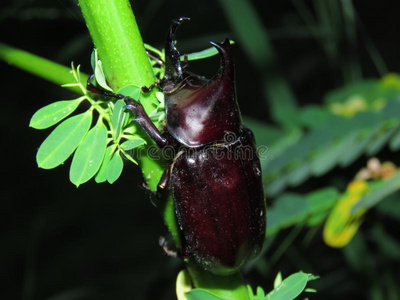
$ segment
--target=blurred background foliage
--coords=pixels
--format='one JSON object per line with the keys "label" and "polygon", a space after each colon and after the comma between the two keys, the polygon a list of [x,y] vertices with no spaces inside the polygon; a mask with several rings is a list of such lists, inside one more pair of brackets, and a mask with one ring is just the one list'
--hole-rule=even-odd
{"label": "blurred background foliage", "polygon": [[[244,269],[248,282],[254,286],[260,285],[267,291],[272,289],[275,276],[280,270],[284,277],[299,270],[321,276],[309,284],[319,292],[306,295],[311,299],[400,299],[400,246],[397,229],[400,224],[400,175],[397,171],[400,142],[400,77],[395,73],[400,71],[398,27],[400,23],[394,1],[307,0],[263,1],[228,0],[192,2],[182,1],[149,0],[132,2],[132,6],[145,42],[161,49],[170,19],[188,15],[193,21],[179,29],[178,38],[181,51],[192,52],[206,48],[210,40],[222,41],[226,36],[234,40],[238,100],[246,123],[255,133],[258,146],[262,146],[262,165],[268,209],[268,232],[263,254]],[[140,188],[141,176],[138,167],[125,168],[123,176],[112,185],[89,182],[76,189],[68,180],[68,165],[49,171],[38,169],[35,162],[36,150],[48,133],[28,129],[29,119],[37,109],[57,100],[75,98],[71,92],[1,63],[3,111],[2,118],[2,154],[3,176],[1,194],[1,235],[0,262],[2,277],[0,299],[174,299],[175,278],[182,265],[178,260],[167,258],[158,246],[158,236],[168,233],[160,217]],[[16,0],[0,3],[0,41],[69,66],[72,60],[89,74],[92,44],[76,1]],[[218,67],[218,57],[191,63],[190,70],[212,77]]]}

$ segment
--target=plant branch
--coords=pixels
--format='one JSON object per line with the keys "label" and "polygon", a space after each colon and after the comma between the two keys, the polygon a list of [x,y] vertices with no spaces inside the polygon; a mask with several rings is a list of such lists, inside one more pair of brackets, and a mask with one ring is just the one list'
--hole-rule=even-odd
{"label": "plant branch", "polygon": [[[58,85],[65,85],[75,81],[70,68],[25,51],[0,43],[0,59],[23,70],[45,79]],[[68,86],[67,88],[79,94],[82,94],[82,90],[76,86]],[[88,75],[81,73],[80,72],[82,84],[86,85]]]}

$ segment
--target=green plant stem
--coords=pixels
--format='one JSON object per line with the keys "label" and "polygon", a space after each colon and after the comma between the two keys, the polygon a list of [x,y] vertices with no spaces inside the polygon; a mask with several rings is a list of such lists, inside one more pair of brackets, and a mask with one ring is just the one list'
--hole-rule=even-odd
{"label": "green plant stem", "polygon": [[236,300],[245,300],[249,299],[247,288],[245,284],[242,275],[239,273],[227,276],[218,276],[201,269],[195,263],[189,262],[187,268],[190,275],[191,279],[194,284],[196,288],[201,288],[206,289],[217,296],[223,299]]}
{"label": "green plant stem", "polygon": [[[103,65],[103,69],[109,85],[113,90],[117,91],[128,85],[145,86],[149,86],[157,80],[154,75],[141,38],[129,1],[125,0],[80,0],[79,2],[86,24]],[[140,165],[145,179],[150,189],[155,190],[158,182],[163,172],[163,167],[161,163],[144,155],[140,161]],[[151,101],[154,97],[153,93],[144,94],[141,102],[147,113],[151,112],[155,108]],[[148,145],[153,145],[152,141],[148,140]]]}
{"label": "green plant stem", "polygon": [[[143,86],[149,86],[156,81],[151,65],[144,47],[142,39],[128,0],[80,0],[79,3],[87,26],[100,59],[102,63],[107,82],[112,89],[117,91],[128,85]],[[146,150],[139,162],[145,180],[150,189],[154,191],[157,189],[157,185],[162,175],[164,167],[161,161],[152,159]],[[170,196],[165,207],[162,212],[166,223],[172,235],[177,243],[179,243],[178,229],[173,208],[172,197]],[[152,102],[155,96],[154,92],[141,95],[141,102],[146,112],[149,113],[156,108]],[[147,138],[147,149],[155,144],[153,141]]]}
{"label": "green plant stem", "polygon": [[[68,84],[75,81],[70,68],[56,63],[31,53],[0,43],[0,59],[21,69],[59,85]],[[75,86],[67,87],[67,88],[79,94],[83,94],[80,88]],[[88,75],[81,73],[81,78],[82,84],[86,85]]]}

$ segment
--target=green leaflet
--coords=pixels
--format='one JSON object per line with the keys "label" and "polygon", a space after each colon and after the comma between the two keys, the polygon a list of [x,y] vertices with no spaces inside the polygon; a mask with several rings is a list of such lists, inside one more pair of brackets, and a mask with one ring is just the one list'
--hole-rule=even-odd
{"label": "green leaflet", "polygon": [[98,58],[97,49],[94,49],[91,56],[91,62],[92,68],[94,72],[96,82],[104,89],[112,92],[112,89],[108,86],[104,73],[102,65],[102,63]]}
{"label": "green leaflet", "polygon": [[376,155],[389,141],[392,137],[398,128],[399,130],[399,125],[390,128],[391,124],[383,124],[382,128],[379,133],[375,136],[374,135],[374,140],[369,143],[366,148],[366,154],[369,156]]}
{"label": "green leaflet", "polygon": [[400,130],[396,132],[392,138],[390,142],[390,149],[393,151],[397,151],[400,147]]}
{"label": "green leaflet", "polygon": [[126,141],[121,144],[122,149],[126,151],[128,150],[132,150],[133,149],[141,146],[147,143],[146,142],[146,141],[138,136],[134,136],[133,138]]}
{"label": "green leaflet", "polygon": [[124,120],[128,117],[128,113],[127,112],[126,113],[124,108],[125,104],[124,100],[118,100],[114,105],[112,119],[112,126],[113,130],[114,140],[116,140],[120,137],[121,129],[124,123]]}
{"label": "green leaflet", "polygon": [[72,113],[77,108],[80,103],[85,97],[82,97],[77,99],[71,100],[58,101],[50,104],[40,109],[35,113],[31,119],[29,126],[36,129],[44,129],[49,127],[59,122]]}
{"label": "green leaflet", "polygon": [[185,293],[188,300],[224,300],[224,299],[217,296],[204,289],[200,289],[194,289],[189,292]]}
{"label": "green leaflet", "polygon": [[[188,54],[187,55],[187,59],[190,61],[194,60],[198,60],[208,58],[218,54],[218,50],[214,47],[210,47],[201,51],[195,52]],[[230,45],[234,44],[236,43],[232,40],[230,40]],[[182,60],[184,60],[184,55],[183,55],[179,58]]]}
{"label": "green leaflet", "polygon": [[307,282],[317,279],[319,277],[304,273],[300,271],[291,275],[282,281],[282,277],[280,271],[274,281],[274,289],[266,295],[261,287],[257,287],[257,293],[255,296],[250,286],[248,286],[249,300],[290,300],[295,298],[299,295],[304,291],[316,291],[311,289],[305,289]]}
{"label": "green leaflet", "polygon": [[282,280],[282,276],[281,272],[278,272],[277,276],[275,277],[274,284],[274,289],[279,287],[281,285],[283,278]]}
{"label": "green leaflet", "polygon": [[277,287],[272,291],[266,295],[265,300],[290,300],[296,298],[304,289],[309,279],[309,275],[302,272],[297,273],[293,274],[287,278]]}
{"label": "green leaflet", "polygon": [[400,188],[400,172],[397,172],[395,176],[388,180],[380,182],[376,184],[370,193],[362,198],[352,209],[351,213],[354,214],[364,210],[372,207],[384,199],[391,194],[399,190]]}
{"label": "green leaflet", "polygon": [[36,158],[39,168],[52,169],[63,163],[74,151],[89,130],[92,120],[92,112],[90,111],[69,118],[56,127],[41,145],[38,151]]}
{"label": "green leaflet", "polygon": [[115,152],[107,166],[107,181],[111,184],[117,180],[121,174],[123,169],[123,161],[121,157],[119,152]]}
{"label": "green leaflet", "polygon": [[133,99],[137,101],[139,101],[139,100],[141,93],[141,88],[137,86],[133,85],[128,85],[126,86],[125,86],[118,91],[119,94],[124,94],[122,95],[128,96]]}
{"label": "green leaflet", "polygon": [[78,186],[92,178],[98,171],[103,160],[104,154],[106,149],[107,141],[107,129],[103,123],[99,123],[90,130],[80,145],[79,145],[73,158],[70,170],[70,178],[71,182]]}
{"label": "green leaflet", "polygon": [[322,220],[326,213],[334,204],[338,199],[340,195],[336,188],[332,187],[327,187],[312,192],[305,195],[290,193],[286,193],[277,198],[273,206],[269,207],[267,214],[267,236],[272,236],[278,232],[278,231],[298,223],[306,222],[309,226],[320,225],[317,221]]}
{"label": "green leaflet", "polygon": [[116,144],[113,144],[106,149],[102,163],[100,168],[95,177],[95,181],[98,183],[101,183],[107,181],[107,168],[110,161],[112,157],[117,146]]}

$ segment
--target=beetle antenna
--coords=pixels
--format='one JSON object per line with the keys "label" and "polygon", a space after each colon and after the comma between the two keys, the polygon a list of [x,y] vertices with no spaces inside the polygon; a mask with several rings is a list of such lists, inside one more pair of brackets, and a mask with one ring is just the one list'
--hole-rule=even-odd
{"label": "beetle antenna", "polygon": [[180,53],[177,49],[175,43],[175,33],[180,24],[186,21],[190,20],[190,18],[184,17],[173,20],[170,26],[167,36],[165,50],[166,61],[165,64],[165,76],[168,80],[172,79],[176,80],[181,78],[183,73],[183,67],[180,60]]}

